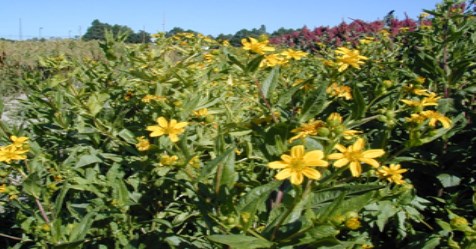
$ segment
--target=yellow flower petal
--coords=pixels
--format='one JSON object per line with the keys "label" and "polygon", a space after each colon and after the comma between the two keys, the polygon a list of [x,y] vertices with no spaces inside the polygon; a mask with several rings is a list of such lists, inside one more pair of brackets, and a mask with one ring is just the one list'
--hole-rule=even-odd
{"label": "yellow flower petal", "polygon": [[352,161],[354,162],[351,162],[349,166],[351,173],[353,177],[359,177],[361,174],[362,173],[362,169],[360,163],[356,161]]}
{"label": "yellow flower petal", "polygon": [[319,150],[314,150],[316,151],[311,151],[305,154],[303,158],[304,162],[305,162],[306,166],[317,166],[324,167],[328,166],[328,162],[321,159],[324,157],[324,153],[323,152]]}
{"label": "yellow flower petal", "polygon": [[380,163],[374,159],[368,158],[360,158],[361,161],[372,166],[372,167],[377,168],[380,166]]}
{"label": "yellow flower petal", "polygon": [[276,161],[268,163],[268,167],[274,169],[280,169],[288,167],[289,164],[285,162],[281,161]]}
{"label": "yellow flower petal", "polygon": [[296,158],[302,158],[304,156],[305,150],[303,145],[297,145],[299,146],[295,146],[291,148],[291,157]]}
{"label": "yellow flower petal", "polygon": [[302,174],[307,177],[311,179],[316,180],[320,179],[322,176],[322,175],[319,171],[312,168],[306,168],[302,170]]}
{"label": "yellow flower petal", "polygon": [[339,159],[344,158],[344,154],[340,153],[332,153],[334,154],[330,154],[326,157],[328,158],[326,159],[335,160]]}
{"label": "yellow flower petal", "polygon": [[164,129],[158,126],[147,126],[146,129],[148,131],[152,131],[152,133],[148,136],[152,137],[156,137],[160,136],[164,134]]}
{"label": "yellow flower petal", "polygon": [[303,175],[300,173],[293,172],[291,175],[290,182],[295,185],[298,185],[302,183],[303,181]]}
{"label": "yellow flower petal", "polygon": [[371,149],[373,150],[368,150],[361,153],[362,157],[369,158],[374,158],[383,156],[385,153],[385,151],[381,149]]}
{"label": "yellow flower petal", "polygon": [[289,168],[285,168],[275,175],[275,178],[278,180],[283,180],[290,177],[292,173],[292,170]]}
{"label": "yellow flower petal", "polygon": [[360,138],[351,146],[353,152],[354,151],[360,151],[364,148],[365,142],[363,138]]}
{"label": "yellow flower petal", "polygon": [[347,150],[348,149],[344,146],[340,144],[336,144],[338,145],[335,145],[335,149],[336,149],[341,152],[346,152]]}
{"label": "yellow flower petal", "polygon": [[338,167],[338,168],[346,165],[350,162],[347,158],[342,158],[334,162],[334,167]]}
{"label": "yellow flower petal", "polygon": [[172,142],[177,142],[179,139],[177,135],[175,134],[169,134],[169,137]]}
{"label": "yellow flower petal", "polygon": [[159,117],[158,119],[157,117],[157,122],[159,125],[160,126],[164,128],[167,128],[168,127],[168,123],[166,119],[163,117]]}

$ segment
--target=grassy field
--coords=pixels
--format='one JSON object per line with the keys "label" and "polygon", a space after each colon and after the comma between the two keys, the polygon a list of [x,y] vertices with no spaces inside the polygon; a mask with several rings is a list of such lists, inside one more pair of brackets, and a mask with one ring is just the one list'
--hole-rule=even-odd
{"label": "grassy field", "polygon": [[96,41],[64,40],[49,40],[45,41],[0,41],[0,96],[8,96],[18,91],[19,82],[27,72],[41,71],[44,66],[40,62],[40,58],[57,57],[64,57],[75,60],[84,58],[88,58],[95,60],[102,58],[102,54]]}

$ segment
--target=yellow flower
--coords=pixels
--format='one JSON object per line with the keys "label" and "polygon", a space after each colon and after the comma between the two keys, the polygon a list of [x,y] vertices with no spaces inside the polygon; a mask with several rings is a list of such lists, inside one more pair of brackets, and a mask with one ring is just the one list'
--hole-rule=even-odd
{"label": "yellow flower", "polygon": [[432,93],[430,92],[426,89],[414,89],[412,90],[414,94],[422,96],[428,96]]}
{"label": "yellow flower", "polygon": [[357,50],[351,50],[347,48],[343,47],[339,47],[335,52],[335,53],[340,55],[340,56],[336,58],[336,64],[339,66],[338,71],[341,72],[345,71],[349,66],[351,66],[357,69],[360,69],[360,64],[364,64],[364,60],[368,60],[368,58],[364,56],[360,55],[359,51]]}
{"label": "yellow flower", "polygon": [[171,166],[175,164],[178,160],[178,157],[174,155],[173,156],[163,155],[162,155],[160,159],[160,165],[163,166]]}
{"label": "yellow flower", "polygon": [[12,163],[10,162],[13,160],[24,160],[28,157],[24,154],[28,152],[28,150],[21,148],[16,147],[14,144],[10,144],[12,145],[4,146],[0,147],[0,162]]}
{"label": "yellow flower", "polygon": [[407,122],[411,122],[419,124],[423,123],[426,119],[427,118],[422,115],[413,113],[410,118],[405,118]]}
{"label": "yellow flower", "polygon": [[163,96],[151,95],[148,94],[143,97],[141,101],[145,103],[150,103],[152,100],[157,101],[165,101],[167,100],[166,97]]}
{"label": "yellow flower", "polygon": [[270,55],[265,55],[263,60],[261,61],[260,66],[261,67],[274,67],[274,66],[286,64],[288,61],[287,59],[283,57],[279,54],[268,54]]}
{"label": "yellow flower", "polygon": [[390,32],[387,30],[383,29],[378,32],[384,37],[389,37],[390,36]]}
{"label": "yellow flower", "polygon": [[352,217],[350,218],[345,221],[345,225],[348,229],[355,230],[359,228],[360,228],[361,224],[359,218],[357,217]]}
{"label": "yellow flower", "polygon": [[334,166],[339,168],[348,164],[353,177],[357,177],[361,175],[362,171],[361,162],[368,164],[377,169],[381,165],[374,158],[380,157],[385,154],[385,151],[381,149],[374,149],[363,151],[365,143],[363,138],[359,138],[354,144],[346,148],[346,147],[340,144],[338,144],[334,147],[342,153],[336,153],[330,154],[327,158],[332,160],[336,160],[333,164]]}
{"label": "yellow flower", "polygon": [[188,163],[194,168],[200,168],[200,158],[197,154],[196,156],[192,157],[189,161]]}
{"label": "yellow flower", "polygon": [[434,93],[423,93],[420,91],[418,91],[418,94],[421,95],[426,94],[427,97],[426,97],[421,100],[400,100],[407,105],[415,107],[419,109],[419,110],[423,110],[424,107],[429,106],[437,106],[438,104],[438,100],[442,97],[436,97],[438,96]]}
{"label": "yellow flower", "polygon": [[416,77],[415,81],[420,84],[422,84],[427,80],[423,77],[421,76],[417,76],[419,77]]}
{"label": "yellow flower", "polygon": [[281,51],[281,55],[285,56],[287,58],[285,59],[290,59],[299,60],[304,57],[308,55],[308,53],[302,51],[290,49],[288,49],[282,52]]}
{"label": "yellow flower", "polygon": [[346,100],[350,100],[352,99],[352,95],[351,93],[352,89],[348,86],[341,86],[334,82],[326,89],[326,93],[333,97],[342,98],[343,98]]}
{"label": "yellow flower", "polygon": [[201,109],[193,111],[193,115],[197,117],[204,117],[208,115],[208,109],[206,108],[201,108]]}
{"label": "yellow flower", "polygon": [[13,135],[9,137],[13,143],[13,147],[14,146],[18,148],[22,147],[27,141],[28,139],[28,137],[18,137]]}
{"label": "yellow flower", "polygon": [[297,79],[292,85],[292,86],[296,86],[301,85],[300,89],[303,89],[305,91],[309,91],[313,89],[314,89],[314,87],[310,81],[305,81],[301,79]]}
{"label": "yellow flower", "polygon": [[160,117],[156,119],[158,124],[159,125],[147,126],[146,130],[151,131],[150,137],[157,137],[168,134],[169,137],[172,142],[176,142],[179,140],[178,135],[182,134],[184,132],[185,128],[188,124],[187,122],[180,122],[178,123],[175,119],[171,119],[169,123],[164,117]]}
{"label": "yellow flower", "polygon": [[326,126],[324,122],[320,120],[315,121],[311,120],[311,121],[307,123],[301,124],[301,126],[290,131],[298,134],[289,139],[290,143],[295,140],[297,139],[304,138],[308,136],[312,136],[317,135],[318,129],[318,128]]}
{"label": "yellow flower", "polygon": [[214,55],[210,54],[206,54],[203,56],[205,61],[208,62],[212,62],[214,57]]}
{"label": "yellow flower", "polygon": [[430,120],[429,123],[429,124],[431,127],[435,127],[436,126],[436,122],[440,122],[445,129],[450,128],[452,123],[450,119],[442,114],[438,112],[430,110],[426,111],[420,112],[422,113],[420,114]]}
{"label": "yellow flower", "polygon": [[7,191],[7,186],[4,184],[3,183],[0,187],[0,193],[6,193]]}
{"label": "yellow flower", "polygon": [[135,145],[138,150],[141,151],[146,151],[150,149],[150,144],[148,140],[143,136],[136,138],[138,139],[138,143]]}
{"label": "yellow flower", "polygon": [[364,38],[359,40],[360,43],[363,44],[369,44],[375,41],[375,38],[371,37],[364,37]]}
{"label": "yellow flower", "polygon": [[349,130],[342,124],[343,120],[342,116],[338,113],[335,112],[330,114],[326,120],[327,125],[337,134],[335,135],[342,135],[345,139],[349,140],[353,138],[359,134],[363,132],[355,130]]}
{"label": "yellow flower", "polygon": [[407,169],[401,169],[401,165],[399,164],[390,164],[389,167],[385,166],[383,166],[377,170],[377,175],[381,178],[382,178],[399,185],[405,183],[401,174],[407,172]]}
{"label": "yellow flower", "polygon": [[305,176],[310,179],[317,180],[321,178],[321,173],[312,167],[327,167],[329,162],[322,160],[324,157],[324,153],[320,150],[316,150],[305,152],[305,149],[303,145],[299,145],[291,148],[291,154],[287,155],[285,154],[281,156],[282,161],[276,161],[268,163],[268,167],[274,169],[280,169],[282,170],[274,177],[279,180],[283,180],[290,177],[290,182],[295,185],[298,185],[302,183]]}
{"label": "yellow flower", "polygon": [[260,42],[254,38],[248,37],[250,38],[244,38],[240,41],[243,45],[243,49],[248,50],[255,53],[259,54],[263,54],[266,52],[275,51],[275,48],[268,46],[267,47],[268,42],[267,40],[262,42]]}

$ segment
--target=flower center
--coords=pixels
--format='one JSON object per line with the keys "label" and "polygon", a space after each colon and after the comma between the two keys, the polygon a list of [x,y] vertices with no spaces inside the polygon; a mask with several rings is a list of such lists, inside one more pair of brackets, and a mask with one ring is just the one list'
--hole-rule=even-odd
{"label": "flower center", "polygon": [[344,154],[345,158],[346,158],[350,161],[359,161],[359,159],[361,156],[361,152],[359,151],[346,151]]}
{"label": "flower center", "polygon": [[293,158],[290,163],[290,168],[293,170],[298,171],[302,170],[305,166],[304,162],[302,158]]}

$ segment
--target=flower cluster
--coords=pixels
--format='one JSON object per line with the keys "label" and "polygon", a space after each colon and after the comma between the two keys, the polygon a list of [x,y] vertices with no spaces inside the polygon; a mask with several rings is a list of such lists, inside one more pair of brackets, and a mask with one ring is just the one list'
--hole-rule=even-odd
{"label": "flower cluster", "polygon": [[21,160],[25,160],[27,158],[26,154],[29,150],[28,145],[28,138],[26,137],[18,137],[13,135],[9,138],[12,142],[12,143],[6,146],[1,146],[0,149],[0,162],[4,162],[8,164],[9,164],[13,161]]}
{"label": "flower cluster", "polygon": [[[285,154],[281,156],[281,160],[268,163],[268,167],[274,169],[282,169],[275,177],[276,179],[281,180],[289,178],[292,184],[298,185],[302,183],[305,175],[308,179],[317,180],[322,177],[322,173],[313,167],[327,167],[330,163],[324,159],[325,157],[323,150],[316,150],[305,152],[305,149],[303,145],[298,145],[291,148],[291,154],[289,155]],[[381,149],[376,149],[364,150],[365,142],[363,138],[358,138],[353,144],[347,147],[346,147],[338,143],[335,147],[340,153],[333,153],[326,156],[327,160],[335,160],[333,164],[334,167],[339,168],[348,165],[353,177],[359,177],[362,173],[362,163],[368,164],[376,169],[381,165],[375,158],[382,157],[385,153],[385,151]],[[386,175],[395,175],[391,172]],[[402,178],[396,180],[396,182]]]}
{"label": "flower cluster", "polygon": [[436,127],[436,123],[438,122],[446,129],[450,128],[452,123],[450,119],[437,111],[431,110],[425,110],[426,107],[433,106],[438,106],[438,101],[441,97],[437,96],[436,94],[425,89],[419,89],[417,88],[412,90],[412,92],[422,98],[408,99],[404,99],[400,101],[405,104],[416,109],[416,113],[412,113],[410,117],[405,119],[408,122],[413,122],[411,123],[421,124],[427,120],[429,120],[428,125],[433,128]]}
{"label": "flower cluster", "polygon": [[336,59],[336,64],[338,67],[338,71],[341,72],[345,71],[349,66],[354,67],[352,68],[360,69],[360,65],[364,64],[364,60],[368,60],[368,57],[362,56],[358,50],[354,49],[349,49],[344,47],[340,47],[336,49],[335,53],[339,55]]}

